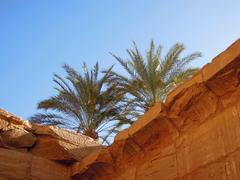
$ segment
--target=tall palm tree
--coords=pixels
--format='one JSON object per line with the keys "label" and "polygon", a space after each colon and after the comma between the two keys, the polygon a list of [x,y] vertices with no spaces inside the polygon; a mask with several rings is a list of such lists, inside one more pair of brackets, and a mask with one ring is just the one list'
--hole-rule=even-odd
{"label": "tall palm tree", "polygon": [[174,44],[164,57],[161,56],[162,46],[155,47],[154,41],[151,41],[149,49],[147,51],[145,56],[143,56],[135,43],[133,49],[127,49],[128,57],[127,59],[123,59],[113,54],[112,54],[115,58],[125,70],[127,72],[128,76],[123,75],[113,71],[111,71],[112,77],[112,81],[118,83],[121,90],[122,91],[127,94],[128,100],[128,105],[135,107],[135,113],[136,117],[143,113],[152,105],[157,102],[163,102],[170,91],[179,84],[191,76],[199,70],[196,68],[190,68],[186,66],[194,60],[199,57],[201,57],[201,53],[195,52],[184,57],[180,57],[185,48],[183,44],[178,43]]}
{"label": "tall palm tree", "polygon": [[112,67],[105,71],[99,79],[99,66],[97,62],[93,69],[89,70],[85,63],[83,67],[83,73],[79,73],[74,69],[68,65],[63,66],[67,74],[67,78],[63,78],[55,73],[53,80],[57,86],[55,88],[57,91],[57,95],[51,97],[38,103],[37,109],[45,110],[45,112],[36,114],[29,119],[33,122],[45,124],[56,125],[70,129],[72,129],[83,134],[91,137],[95,139],[101,138],[103,142],[107,142],[109,136],[116,131],[118,127],[128,121],[126,113],[127,113],[126,108],[123,103],[124,95],[117,87],[116,89],[117,83],[110,83]]}

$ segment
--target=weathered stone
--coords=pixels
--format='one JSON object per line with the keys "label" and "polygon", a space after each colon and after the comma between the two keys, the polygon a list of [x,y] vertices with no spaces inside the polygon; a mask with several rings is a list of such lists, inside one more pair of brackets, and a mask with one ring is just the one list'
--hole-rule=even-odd
{"label": "weathered stone", "polygon": [[[30,151],[33,154],[47,159],[56,160],[73,160],[73,155],[69,153],[68,152],[65,148],[65,146],[60,146],[65,142],[61,142],[58,140],[53,138],[43,137],[38,137],[36,144]],[[77,147],[73,145],[72,144],[72,149]],[[71,144],[67,144],[68,149]],[[65,143],[64,145],[66,145]]]}
{"label": "weathered stone", "polygon": [[150,108],[149,109],[144,115],[145,116],[140,117],[137,121],[134,122],[129,130],[129,134],[130,136],[137,132],[141,129],[145,127],[148,124],[155,119],[156,119],[159,114],[163,109],[163,104],[159,103],[157,104],[156,104]]}
{"label": "weathered stone", "polygon": [[129,129],[128,128],[124,130],[119,132],[115,137],[114,140],[114,142],[119,141],[121,141],[127,139],[129,136]]}
{"label": "weathered stone", "polygon": [[[239,167],[240,147],[240,105],[239,100],[240,58],[240,39],[229,48],[214,59],[213,62],[207,65],[195,76],[181,85],[171,92],[166,102],[166,111],[156,111],[157,116],[153,115],[148,116],[147,113],[137,121],[128,129],[117,135],[113,144],[107,148],[111,154],[113,161],[112,166],[108,167],[108,173],[104,175],[98,171],[99,166],[96,161],[89,163],[78,163],[82,165],[81,170],[77,169],[74,174],[75,178],[106,179],[174,179],[239,179],[240,175]],[[111,168],[116,169],[111,172]]]}
{"label": "weathered stone", "polygon": [[229,64],[234,61],[238,61],[237,59],[240,55],[240,41],[238,40],[237,40],[229,47],[228,48],[213,59],[212,62],[204,66],[201,70],[203,73],[203,77],[204,81],[207,81],[217,74],[217,73],[223,69]]}
{"label": "weathered stone", "polygon": [[[74,144],[61,140],[56,139],[51,137],[41,136],[43,137],[38,137],[36,144],[36,145],[29,151],[35,155],[46,158],[52,160],[72,161],[76,161],[81,159],[91,152],[97,149],[101,149],[101,146],[87,146],[84,144]],[[81,137],[82,136],[77,137],[80,139]]]}
{"label": "weathered stone", "polygon": [[14,115],[0,108],[0,117],[3,119],[7,119],[13,116]]}
{"label": "weathered stone", "polygon": [[2,119],[0,119],[0,130],[1,130],[7,127],[9,123],[6,121]]}
{"label": "weathered stone", "polygon": [[[21,128],[29,131],[30,129],[31,131],[32,126],[30,122],[22,119],[13,115],[13,114],[4,110],[0,108],[0,130],[4,130],[4,131],[14,128],[12,127],[17,128]],[[4,127],[3,125],[4,123]],[[7,127],[6,125],[7,123]]]}
{"label": "weathered stone", "polygon": [[[178,135],[178,130],[176,126],[171,122],[170,118],[169,118],[165,116],[158,116],[157,118],[153,120],[143,128],[134,134],[128,139],[133,139],[131,140],[141,147],[140,149],[142,149],[150,144],[158,142],[162,142],[160,143],[165,144],[171,143],[175,140]],[[126,141],[128,144],[128,140]]]}
{"label": "weathered stone", "polygon": [[203,82],[203,78],[202,71],[199,71],[199,72],[195,74],[192,78],[187,80],[183,83],[178,86],[172,91],[168,94],[167,98],[166,103],[169,103],[173,101],[177,95],[186,89],[187,89],[198,84],[201,84]]}
{"label": "weathered stone", "polygon": [[91,146],[95,147],[96,146],[100,146],[100,143],[87,136],[79,134],[80,133],[71,132],[57,127],[51,126],[33,125],[33,128],[34,134],[41,136],[47,136],[67,142],[80,146]]}
{"label": "weathered stone", "polygon": [[160,132],[160,127],[163,127],[164,116],[163,118],[159,118],[159,113],[164,110],[163,104],[159,103],[149,109],[144,115],[145,116],[140,117],[138,121],[134,122],[134,124],[128,129],[120,133],[115,139],[115,141],[125,140],[126,142],[123,148],[124,151],[130,155],[141,150],[144,145],[151,137],[156,132]]}
{"label": "weathered stone", "polygon": [[76,161],[81,159],[93,151],[99,149],[103,148],[102,147],[98,142],[89,137],[82,135],[78,133],[71,132],[57,127],[51,126],[46,126],[36,125],[37,124],[33,125],[33,132],[37,137],[37,142],[36,144],[31,150],[32,153],[38,156],[53,160],[72,161]]}
{"label": "weathered stone", "polygon": [[193,129],[177,140],[177,155],[179,170],[179,175],[182,176],[194,170],[211,162],[215,161],[219,158],[235,150],[240,147],[240,133],[238,129],[240,129],[240,123],[236,108],[234,107],[224,111],[220,114],[207,123],[203,124],[199,127]]}
{"label": "weathered stone", "polygon": [[30,177],[29,174],[31,165],[31,155],[14,151],[0,148],[0,176],[1,178],[10,179],[27,179]]}
{"label": "weathered stone", "polygon": [[24,123],[24,121],[20,118],[15,116],[11,113],[4,110],[0,108],[0,118],[5,120],[8,121],[10,122],[8,123],[12,123],[18,125],[23,125]]}
{"label": "weathered stone", "polygon": [[221,97],[220,96],[220,100],[224,108],[226,108],[230,106],[235,104],[235,103],[239,102],[240,98],[240,88],[237,88],[235,91],[228,93]]}
{"label": "weathered stone", "polygon": [[30,175],[31,179],[34,179],[39,180],[37,179],[46,180],[70,180],[68,168],[65,166],[55,162],[44,159],[39,157],[33,156],[31,164],[31,170]]}
{"label": "weathered stone", "polygon": [[[137,171],[136,167],[129,167],[125,172],[118,176],[118,178],[123,180],[136,179],[136,169]],[[114,179],[115,177],[111,178],[109,179]]]}
{"label": "weathered stone", "polygon": [[[154,106],[130,127],[117,135],[114,142],[111,146],[104,148],[92,139],[72,132],[51,126],[27,125],[20,119],[9,113],[0,110],[0,119],[5,121],[0,122],[1,133],[6,134],[12,131],[24,130],[24,132],[31,132],[35,134],[37,138],[36,145],[30,150],[33,154],[44,158],[34,156],[30,153],[22,153],[15,151],[6,150],[0,151],[0,177],[6,179],[68,179],[71,177],[75,179],[95,179],[99,180],[114,179],[118,180],[147,179],[151,180],[166,179],[200,179],[239,179],[240,175],[240,96],[239,92],[240,76],[240,39],[229,48],[214,59],[213,62],[207,65],[193,77],[171,92],[165,104],[158,104]],[[62,161],[70,163],[66,166],[61,165]],[[10,168],[15,170],[16,174],[11,173]],[[57,162],[51,161],[46,159],[57,160]],[[25,148],[20,148],[17,150],[25,150]]]}
{"label": "weathered stone", "polygon": [[227,156],[224,156],[218,159],[218,160],[211,163],[206,166],[204,166],[200,168],[193,172],[179,178],[180,179],[192,179],[200,180],[220,179],[231,179],[235,180],[239,179],[240,175],[240,170],[239,172],[240,167],[240,163],[239,165],[240,159],[240,151],[238,150],[232,153]]}
{"label": "weathered stone", "polygon": [[1,135],[1,139],[5,145],[16,148],[19,148],[32,147],[36,140],[36,137],[34,135],[27,131],[23,129],[12,129],[5,131],[0,134]]}
{"label": "weathered stone", "polygon": [[[220,72],[212,79],[206,82],[206,86],[213,92],[218,96],[222,96],[227,93],[231,91],[233,91],[238,87],[239,83],[239,70],[233,69],[229,69],[231,70],[226,70],[222,72]],[[240,63],[240,58],[239,61],[238,63]],[[234,64],[231,66],[235,66]],[[238,67],[237,65],[236,67]]]}
{"label": "weathered stone", "polygon": [[199,124],[203,122],[205,120],[211,115],[212,115],[216,112],[218,103],[218,99],[216,95],[210,91],[211,92],[207,91],[205,92],[200,94],[189,102],[186,106],[185,105],[179,115],[184,121],[182,125],[182,127],[185,128],[181,130],[185,130],[192,126],[195,123]]}
{"label": "weathered stone", "polygon": [[178,177],[177,170],[177,166],[176,155],[174,154],[170,154],[170,155],[159,158],[153,159],[144,163],[144,164],[137,169],[137,176],[136,174],[137,179],[145,180],[156,180],[160,178],[161,176],[161,179],[171,180],[176,178]]}
{"label": "weathered stone", "polygon": [[35,157],[28,153],[23,153],[12,150],[9,150],[0,148],[0,179],[22,180],[29,179],[36,179],[43,180],[47,179],[56,180],[65,180],[70,179],[68,173],[68,168],[55,162],[53,162],[43,159],[44,158]]}
{"label": "weathered stone", "polygon": [[169,104],[169,112],[174,115],[179,115],[183,109],[185,109],[189,107],[189,103],[193,102],[195,98],[196,98],[200,95],[206,92],[207,91],[206,87],[202,84],[197,84],[195,85],[190,87],[186,89],[177,95],[175,97]]}
{"label": "weathered stone", "polygon": [[119,164],[117,163],[121,162],[120,158],[117,157],[122,157],[123,155],[123,150],[126,143],[125,141],[118,141],[114,142],[111,146],[108,147],[109,154],[110,153],[112,158],[114,159],[116,164]]}
{"label": "weathered stone", "polygon": [[[76,163],[71,167],[70,172],[71,175],[75,175],[79,173],[80,172],[84,172],[87,168],[88,167],[93,163],[98,164],[97,168],[99,171],[99,168],[101,172],[104,172],[104,166],[110,165],[113,161],[111,156],[107,149],[99,149],[88,155],[79,162]],[[96,166],[95,169],[96,171]],[[106,172],[105,173],[106,175]]]}

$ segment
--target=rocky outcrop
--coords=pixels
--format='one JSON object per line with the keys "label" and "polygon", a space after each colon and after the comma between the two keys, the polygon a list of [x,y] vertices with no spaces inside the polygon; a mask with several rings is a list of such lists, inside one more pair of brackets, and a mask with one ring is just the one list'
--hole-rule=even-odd
{"label": "rocky outcrop", "polygon": [[36,144],[33,148],[29,151],[35,155],[37,155],[46,158],[46,159],[63,161],[67,162],[78,161],[82,159],[84,157],[89,153],[97,149],[101,149],[102,148],[100,144],[92,139],[86,136],[78,134],[79,133],[70,132],[66,130],[51,126],[45,127],[47,126],[35,126],[37,125],[33,126],[33,130],[34,134],[38,137]]}
{"label": "rocky outcrop", "polygon": [[34,156],[29,153],[25,153],[14,151],[16,150],[11,150],[0,148],[0,179],[7,180],[19,179],[20,180],[32,179],[53,180],[66,180],[70,179],[68,172],[68,168],[65,166],[55,162],[44,159],[40,157]]}
{"label": "rocky outcrop", "polygon": [[9,147],[22,148],[29,148],[33,146],[36,141],[36,137],[31,133],[23,129],[14,128],[6,131],[4,131],[1,133],[2,143]]}
{"label": "rocky outcrop", "polygon": [[55,160],[69,162],[79,161],[89,153],[97,149],[102,148],[100,144],[89,137],[65,130],[57,127],[51,126],[43,126],[35,124],[31,124],[27,121],[23,121],[23,120],[3,110],[0,110],[1,115],[0,116],[0,147],[19,150],[26,149],[24,150],[31,153],[34,155],[42,157],[51,160]]}
{"label": "rocky outcrop", "polygon": [[0,179],[37,179],[50,180],[70,179],[69,172],[69,164],[79,161],[90,153],[103,147],[100,144],[89,137],[76,133],[52,126],[43,126],[35,124],[32,124],[17,117],[8,112],[0,109]]}
{"label": "rocky outcrop", "polygon": [[4,147],[5,148],[22,150],[24,148],[29,148],[35,145],[36,139],[35,135],[33,134],[28,130],[31,128],[29,123],[26,121],[21,120],[21,119],[14,116],[12,114],[0,109],[0,147]]}
{"label": "rocky outcrop", "polygon": [[165,103],[156,104],[129,128],[117,134],[112,145],[108,147],[103,147],[88,137],[52,126],[41,126],[24,121],[5,111],[0,110],[0,179],[42,179],[46,180],[63,179],[104,179],[128,180],[139,179],[149,180],[160,179],[166,180],[179,179],[240,179],[240,173],[240,51],[240,40],[238,40],[210,63],[203,67],[197,74],[170,93]]}
{"label": "rocky outcrop", "polygon": [[121,132],[116,136],[113,144],[107,148],[90,154],[79,162],[75,163],[71,168],[70,174],[76,179],[147,179],[151,180],[166,179],[239,179],[240,177],[240,112],[240,40],[238,40],[221,54],[214,58],[212,62],[203,67],[195,76],[178,87],[168,95],[166,102],[161,104],[157,104],[153,107],[142,117],[138,120],[129,128]]}

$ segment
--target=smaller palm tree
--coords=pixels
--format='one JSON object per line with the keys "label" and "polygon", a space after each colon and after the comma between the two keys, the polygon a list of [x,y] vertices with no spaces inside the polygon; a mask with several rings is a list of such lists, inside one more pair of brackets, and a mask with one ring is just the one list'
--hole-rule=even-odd
{"label": "smaller palm tree", "polygon": [[84,63],[82,75],[68,65],[63,66],[67,74],[67,78],[63,78],[56,74],[54,74],[54,81],[56,85],[57,95],[51,97],[38,103],[37,109],[45,110],[45,112],[37,114],[30,118],[32,122],[50,125],[58,125],[65,128],[74,130],[83,134],[91,137],[94,139],[102,139],[103,142],[108,142],[108,138],[116,132],[121,125],[126,123],[130,119],[127,119],[127,109],[124,105],[124,94],[116,88],[117,84],[109,82],[112,75],[111,73],[112,67],[106,70],[99,79],[99,66],[97,62],[92,70],[88,70],[87,65]]}
{"label": "smaller palm tree", "polygon": [[177,43],[168,51],[165,57],[161,57],[162,47],[160,45],[156,47],[153,41],[150,42],[150,47],[144,57],[141,53],[134,42],[134,49],[126,49],[129,57],[128,59],[123,59],[113,54],[113,56],[127,72],[128,76],[124,76],[116,72],[111,71],[112,77],[112,82],[118,83],[119,87],[128,97],[127,101],[129,106],[135,107],[134,109],[135,117],[137,117],[141,114],[145,112],[150,106],[157,102],[161,102],[165,101],[167,94],[174,88],[185,80],[189,78],[199,70],[196,68],[190,68],[186,66],[196,58],[201,57],[201,53],[197,52],[191,54],[181,58],[181,54],[185,48],[183,44]]}

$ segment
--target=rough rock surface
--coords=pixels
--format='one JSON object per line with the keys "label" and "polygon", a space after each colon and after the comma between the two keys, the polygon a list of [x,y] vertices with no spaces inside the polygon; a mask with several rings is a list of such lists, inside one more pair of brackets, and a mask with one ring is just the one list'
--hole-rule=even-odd
{"label": "rough rock surface", "polygon": [[7,180],[21,180],[32,179],[53,180],[66,180],[70,179],[67,167],[58,163],[34,156],[29,153],[25,153],[19,152],[12,150],[4,149],[0,148],[0,179]]}
{"label": "rough rock surface", "polygon": [[[80,160],[88,154],[88,153],[93,151],[97,149],[101,149],[102,147],[98,144],[92,140],[95,145],[89,146],[85,146],[85,144],[76,144],[68,142],[53,138],[49,137],[39,137],[37,142],[36,144],[30,151],[32,154],[43,157],[47,159],[63,161],[68,161],[66,162]],[[75,138],[80,138],[79,136]]]}
{"label": "rough rock surface", "polygon": [[225,179],[240,179],[240,55],[240,39],[204,67],[193,77],[178,87],[169,94],[166,102],[157,104],[152,107],[129,128],[121,132],[116,136],[113,144],[108,147],[102,147],[90,138],[82,135],[51,126],[39,126],[20,119],[7,112],[0,109],[0,179],[42,179],[46,180],[77,179],[106,180],[110,179],[123,180],[153,180],[192,179],[196,180]]}
{"label": "rough rock surface", "polygon": [[4,144],[11,147],[20,148],[25,148],[32,147],[34,144],[36,140],[36,137],[31,133],[23,129],[10,129],[6,131],[4,131],[1,133],[1,137]]}
{"label": "rough rock surface", "polygon": [[0,179],[34,179],[51,180],[70,179],[69,172],[69,163],[77,162],[90,153],[97,149],[101,149],[103,147],[91,138],[83,135],[52,126],[43,126],[35,124],[32,124],[17,117],[10,113],[0,109]]}
{"label": "rough rock surface", "polygon": [[54,160],[67,161],[65,162],[81,160],[84,157],[90,152],[91,152],[97,149],[101,149],[102,148],[100,144],[92,139],[86,136],[78,134],[79,133],[70,132],[66,130],[51,126],[39,126],[35,125],[34,127],[33,125],[33,132],[37,135],[38,139],[35,146],[29,150],[35,155],[36,155],[49,159]]}
{"label": "rough rock surface", "polygon": [[[79,162],[72,165],[70,173],[75,179],[123,179],[130,180],[135,179],[150,180],[195,179],[199,180],[212,179],[240,179],[240,84],[240,40],[238,40],[204,67],[193,77],[178,87],[169,94],[167,100],[164,104],[157,104],[153,107],[142,117],[129,128],[119,133],[116,137],[113,144],[109,147],[96,153],[92,153]],[[111,160],[105,158],[111,156]]]}

